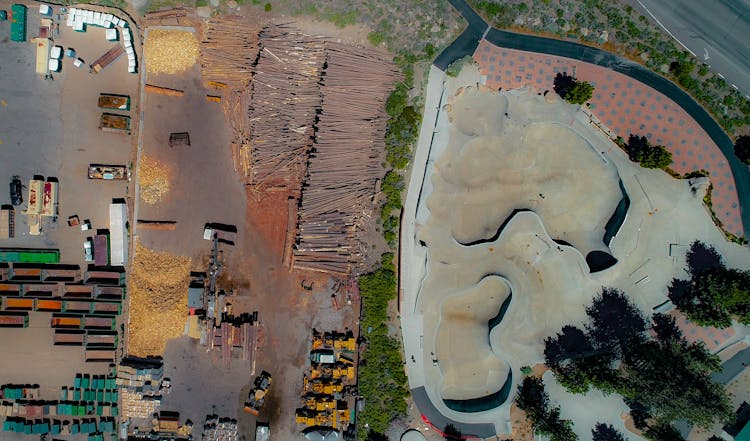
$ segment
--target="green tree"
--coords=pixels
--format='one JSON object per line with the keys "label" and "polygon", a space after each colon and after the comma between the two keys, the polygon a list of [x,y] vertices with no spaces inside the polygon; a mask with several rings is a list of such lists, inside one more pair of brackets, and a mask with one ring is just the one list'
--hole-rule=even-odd
{"label": "green tree", "polygon": [[670,294],[672,302],[691,320],[702,326],[713,326],[723,328],[731,326],[733,316],[743,324],[750,324],[750,271],[744,271],[722,267],[702,272],[693,277],[686,286],[684,290],[677,295]]}
{"label": "green tree", "polygon": [[557,74],[553,82],[553,88],[557,94],[565,100],[573,104],[584,104],[592,98],[594,89],[593,85],[587,82],[578,80],[574,77],[567,74],[567,72],[557,73]]}
{"label": "green tree", "polygon": [[272,10],[272,6],[271,3],[266,3],[264,6],[265,13],[266,12],[270,12]]}
{"label": "green tree", "polygon": [[734,145],[734,151],[736,156],[742,161],[746,164],[750,165],[750,136],[744,135],[738,137]]}
{"label": "green tree", "polygon": [[625,147],[628,154],[631,160],[638,163],[645,168],[659,168],[663,169],[669,166],[672,161],[672,154],[665,147],[657,145],[657,146],[652,145],[645,136],[639,136],[631,134]]}
{"label": "green tree", "polygon": [[626,441],[626,440],[622,433],[609,424],[601,423],[597,423],[592,430],[592,441]]}

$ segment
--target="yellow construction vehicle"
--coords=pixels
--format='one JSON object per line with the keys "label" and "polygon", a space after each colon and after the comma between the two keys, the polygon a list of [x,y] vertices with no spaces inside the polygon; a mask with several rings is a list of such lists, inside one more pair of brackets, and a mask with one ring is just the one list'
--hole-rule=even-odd
{"label": "yellow construction vehicle", "polygon": [[208,102],[212,102],[221,103],[221,96],[211,95],[206,95],[206,99]]}
{"label": "yellow construction vehicle", "polygon": [[316,425],[315,413],[307,409],[301,408],[303,409],[297,409],[295,413],[295,419],[298,424],[303,424],[308,427]]}
{"label": "yellow construction vehicle", "polygon": [[215,88],[220,89],[226,88],[228,86],[224,83],[213,81],[208,81],[208,85]]}
{"label": "yellow construction vehicle", "polygon": [[350,366],[354,365],[354,361],[346,357],[339,353],[337,361],[341,363],[343,363]]}
{"label": "yellow construction vehicle", "polygon": [[355,378],[355,370],[354,366],[349,366],[347,369],[346,377],[350,380],[354,380]]}

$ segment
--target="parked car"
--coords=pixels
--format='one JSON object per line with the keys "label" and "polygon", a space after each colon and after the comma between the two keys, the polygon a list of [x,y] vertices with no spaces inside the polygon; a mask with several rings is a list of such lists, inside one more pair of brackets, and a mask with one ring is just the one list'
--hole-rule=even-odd
{"label": "parked car", "polygon": [[12,205],[20,205],[23,201],[22,192],[23,186],[21,181],[18,176],[14,176],[10,184],[10,196]]}

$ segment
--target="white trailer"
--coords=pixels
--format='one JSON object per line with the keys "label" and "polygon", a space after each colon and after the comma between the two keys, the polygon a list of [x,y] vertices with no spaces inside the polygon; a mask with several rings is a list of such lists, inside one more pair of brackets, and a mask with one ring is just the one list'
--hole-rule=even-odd
{"label": "white trailer", "polygon": [[123,203],[114,203],[110,205],[110,261],[112,266],[126,266],[128,257],[128,233],[127,229],[128,215],[127,205]]}

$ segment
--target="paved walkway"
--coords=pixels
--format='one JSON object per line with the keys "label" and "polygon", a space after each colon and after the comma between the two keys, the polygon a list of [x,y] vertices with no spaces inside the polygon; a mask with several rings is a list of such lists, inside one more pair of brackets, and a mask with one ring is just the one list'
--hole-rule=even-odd
{"label": "paved walkway", "polygon": [[595,93],[590,106],[592,113],[617,134],[627,139],[630,133],[647,136],[653,143],[664,145],[674,154],[672,168],[681,173],[702,169],[708,169],[713,186],[713,204],[715,212],[727,230],[738,236],[743,235],[740,207],[733,175],[726,158],[705,131],[683,108],[660,92],[625,75],[594,64],[557,56],[498,47],[482,39],[474,56],[487,80],[487,86],[508,89],[531,86],[541,91],[552,90],[554,77],[559,72],[567,72],[582,80],[591,82],[595,87]]}

